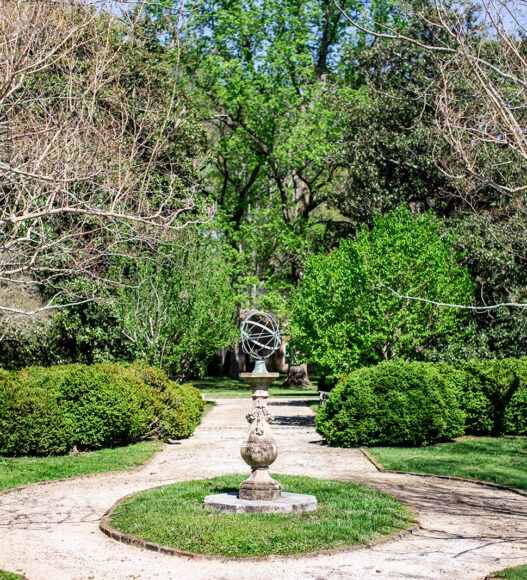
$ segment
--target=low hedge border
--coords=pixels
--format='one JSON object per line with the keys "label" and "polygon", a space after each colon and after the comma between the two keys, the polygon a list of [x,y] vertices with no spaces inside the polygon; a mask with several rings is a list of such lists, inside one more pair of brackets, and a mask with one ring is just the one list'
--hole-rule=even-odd
{"label": "low hedge border", "polygon": [[[219,555],[203,554],[181,550],[164,546],[138,538],[134,536],[120,532],[109,525],[108,521],[117,507],[126,500],[136,495],[141,491],[128,494],[118,500],[104,513],[99,522],[99,530],[104,534],[112,539],[124,544],[171,556],[185,557],[196,560],[229,561],[259,562],[267,560],[280,561],[288,561],[306,557],[317,557],[323,555],[329,555],[360,550],[367,548],[372,548],[392,541],[396,541],[411,536],[422,528],[417,521],[415,508],[397,498],[396,499],[403,504],[410,510],[415,522],[407,528],[389,536],[384,536],[363,544],[286,556],[280,555],[272,555],[261,557],[249,557],[239,558]],[[146,489],[155,489],[165,487],[173,484],[166,484]]]}
{"label": "low hedge border", "polygon": [[414,476],[426,478],[433,478],[471,483],[484,487],[509,491],[521,496],[527,497],[527,491],[500,484],[474,479],[457,476],[449,476],[445,475],[416,472],[411,472],[400,470],[395,470],[385,469],[364,447],[359,447],[359,449],[362,453],[374,466],[379,472]]}

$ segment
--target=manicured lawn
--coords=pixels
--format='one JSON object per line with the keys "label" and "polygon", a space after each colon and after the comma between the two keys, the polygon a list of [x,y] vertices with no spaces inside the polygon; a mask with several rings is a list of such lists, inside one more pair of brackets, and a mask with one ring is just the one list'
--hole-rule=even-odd
{"label": "manicured lawn", "polygon": [[387,469],[466,477],[497,483],[527,490],[527,437],[511,437],[494,438],[490,437],[465,437],[456,441],[423,448],[377,447],[368,448],[369,452]]}
{"label": "manicured lawn", "polygon": [[76,456],[30,457],[18,457],[14,458],[0,457],[0,489],[10,488],[29,483],[107,471],[116,471],[134,469],[142,464],[164,445],[158,441],[145,441],[123,447],[105,449]]}
{"label": "manicured lawn", "polygon": [[22,578],[22,576],[18,574],[7,572],[0,570],[0,580],[17,580],[21,578]]}
{"label": "manicured lawn", "polygon": [[377,537],[394,533],[409,526],[413,519],[410,511],[396,499],[375,490],[351,483],[282,475],[276,476],[285,491],[312,494],[317,497],[320,506],[316,512],[285,514],[229,514],[202,510],[203,499],[207,494],[237,491],[244,475],[230,475],[207,480],[184,482],[139,493],[120,505],[110,519],[110,525],[122,532],[166,546],[193,552],[239,557],[297,554],[364,543]]}
{"label": "manicured lawn", "polygon": [[[206,377],[205,379],[199,380],[191,380],[190,382],[202,392],[206,397],[213,398],[251,397],[251,388],[245,382],[240,379],[235,379],[228,377]],[[282,385],[287,375],[282,375],[269,387],[269,397],[318,397],[318,389],[317,391],[318,378],[309,378],[313,384],[310,388],[301,388],[285,387]]]}
{"label": "manicured lawn", "polygon": [[522,565],[524,566],[520,566],[506,569],[498,572],[494,572],[491,576],[499,579],[514,580],[527,580],[527,565]]}

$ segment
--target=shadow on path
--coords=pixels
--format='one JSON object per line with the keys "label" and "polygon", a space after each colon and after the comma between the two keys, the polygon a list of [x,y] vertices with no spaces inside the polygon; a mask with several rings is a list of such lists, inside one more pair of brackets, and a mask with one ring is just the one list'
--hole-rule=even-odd
{"label": "shadow on path", "polygon": [[297,417],[283,416],[275,416],[275,420],[273,421],[272,426],[280,426],[303,427],[307,428],[314,427],[314,416],[301,416]]}

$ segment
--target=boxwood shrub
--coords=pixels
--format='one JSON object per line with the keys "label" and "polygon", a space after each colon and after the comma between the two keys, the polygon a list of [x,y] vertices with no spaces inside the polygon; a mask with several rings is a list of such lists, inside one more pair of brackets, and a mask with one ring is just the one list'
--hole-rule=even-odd
{"label": "boxwood shrub", "polygon": [[342,446],[369,445],[427,445],[463,434],[484,435],[527,435],[527,357],[519,359],[472,361],[459,361],[453,364],[391,361],[373,367],[359,369],[343,379],[331,392],[328,401],[316,418],[317,429],[330,444]]}
{"label": "boxwood shrub", "polygon": [[325,437],[329,444],[347,447],[361,445],[426,445],[458,436],[463,433],[465,415],[459,405],[458,386],[433,363],[390,361],[375,366],[363,368],[353,372],[332,390],[327,402],[316,417],[316,429]]}
{"label": "boxwood shrub", "polygon": [[147,437],[180,438],[189,436],[199,422],[204,407],[199,391],[190,385],[177,385],[159,370],[141,363],[126,365],[109,363],[92,365],[65,365],[48,368],[32,367],[16,372],[0,374],[0,455],[45,455],[66,453],[75,446],[82,451],[126,444]]}

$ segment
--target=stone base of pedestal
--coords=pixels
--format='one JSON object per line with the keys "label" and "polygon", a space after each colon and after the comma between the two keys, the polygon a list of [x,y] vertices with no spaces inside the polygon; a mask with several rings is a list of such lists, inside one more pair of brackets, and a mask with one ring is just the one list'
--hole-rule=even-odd
{"label": "stone base of pedestal", "polygon": [[254,468],[250,477],[241,483],[239,491],[239,499],[255,501],[266,501],[279,499],[281,495],[281,485],[269,476],[268,468]]}
{"label": "stone base of pedestal", "polygon": [[317,508],[317,502],[316,497],[312,495],[289,493],[282,492],[280,499],[269,500],[265,501],[261,500],[254,500],[240,499],[235,491],[231,493],[219,494],[206,496],[203,507],[206,510],[212,510],[221,511],[225,513],[286,513],[315,511]]}
{"label": "stone base of pedestal", "polygon": [[266,501],[278,499],[281,497],[281,489],[244,489],[242,484],[239,491],[238,497],[241,499],[255,501]]}

